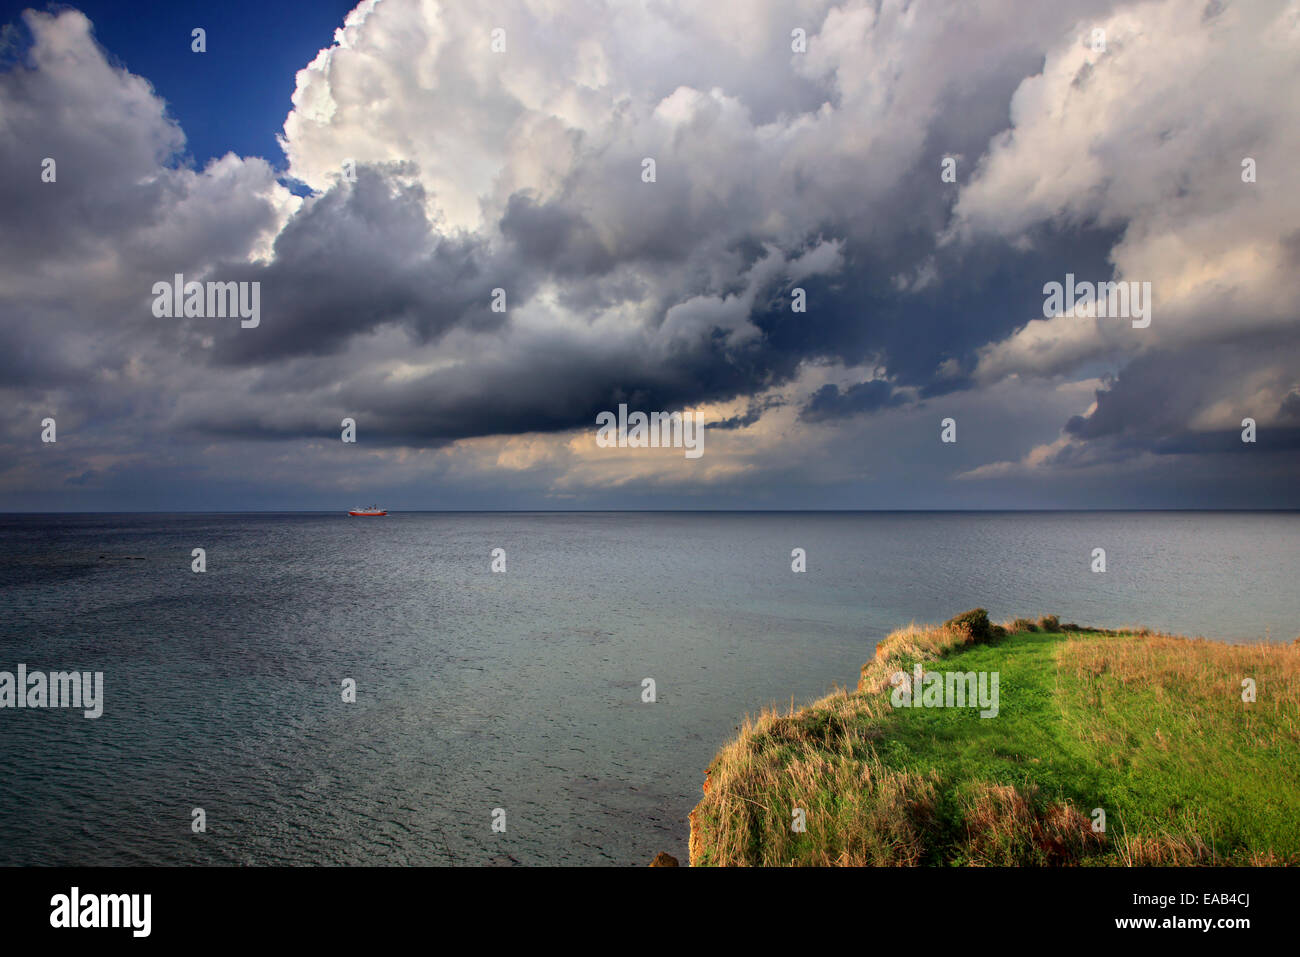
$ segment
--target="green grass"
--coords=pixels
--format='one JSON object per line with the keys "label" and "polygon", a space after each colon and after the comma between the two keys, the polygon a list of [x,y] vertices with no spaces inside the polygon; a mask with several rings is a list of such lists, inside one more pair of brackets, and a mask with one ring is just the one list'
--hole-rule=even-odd
{"label": "green grass", "polygon": [[[1114,684],[1104,710],[1088,684],[1071,674],[1058,675],[1058,660],[1069,635],[1037,632],[1010,635],[995,646],[978,646],[945,658],[941,670],[1000,672],[998,717],[981,720],[975,708],[896,709],[889,714],[877,749],[887,768],[909,771],[935,771],[943,783],[940,814],[954,830],[961,820],[961,782],[984,781],[1035,789],[1048,801],[1070,802],[1088,816],[1095,807],[1105,808],[1107,830],[1112,833],[1178,831],[1190,825],[1217,854],[1238,857],[1276,848],[1300,850],[1300,748],[1260,746],[1248,724],[1239,694],[1230,703],[1243,717],[1210,737],[1197,733],[1195,710],[1165,687]],[[1112,643],[1123,639],[1101,635],[1084,640]]]}
{"label": "green grass", "polygon": [[[748,724],[711,764],[705,798],[692,815],[692,864],[1267,864],[1300,862],[1300,647],[1277,645],[1233,646],[1146,633],[1127,635],[1089,631],[1021,631],[1000,635],[975,619],[933,629],[907,629],[889,637],[865,670],[858,691],[833,694],[794,714],[766,713]],[[887,676],[918,661],[932,671],[999,672],[999,714],[980,719],[977,708],[891,708]],[[1253,704],[1241,701],[1241,678],[1254,677],[1259,697]],[[1106,812],[1106,832],[1093,834],[1090,815],[1097,806]],[[807,831],[791,831],[790,813],[796,807],[805,811]]]}

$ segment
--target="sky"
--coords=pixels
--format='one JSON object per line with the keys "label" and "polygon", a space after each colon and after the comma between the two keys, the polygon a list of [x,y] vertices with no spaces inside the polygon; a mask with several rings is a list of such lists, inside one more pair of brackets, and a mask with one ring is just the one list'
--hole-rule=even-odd
{"label": "sky", "polygon": [[[0,483],[0,511],[339,508],[373,501],[395,508],[1300,508],[1300,119],[1300,2],[816,2],[424,2],[267,3],[0,7]],[[598,443],[597,416],[619,410],[697,413],[705,423],[703,454]],[[202,293],[223,282],[258,292],[256,318],[213,314]],[[1120,315],[1102,315],[1051,290],[1112,282]],[[203,283],[190,315],[158,288]]]}
{"label": "sky", "polygon": [[[77,9],[92,21],[94,34],[107,61],[149,81],[185,134],[184,148],[172,161],[202,166],[228,152],[264,158],[281,168],[284,159],[275,139],[292,104],[295,74],[329,44],[354,4],[343,0],[277,3],[260,0],[228,0],[207,4],[169,0],[103,0],[73,4],[34,4],[0,0],[0,24],[12,25],[14,49],[27,49],[33,37],[22,25],[22,10]],[[197,55],[191,50],[193,28],[202,27],[214,56]]]}

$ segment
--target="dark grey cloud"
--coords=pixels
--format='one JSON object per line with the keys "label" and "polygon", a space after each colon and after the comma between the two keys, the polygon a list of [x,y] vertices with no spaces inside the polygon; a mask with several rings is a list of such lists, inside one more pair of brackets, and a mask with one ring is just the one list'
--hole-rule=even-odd
{"label": "dark grey cloud", "polygon": [[832,384],[825,385],[812,394],[800,413],[800,419],[809,422],[823,422],[855,415],[873,412],[892,406],[899,405],[905,401],[905,397],[898,395],[891,384],[883,380],[872,380],[851,385],[844,389]]}
{"label": "dark grey cloud", "polygon": [[1300,420],[1300,389],[1290,391],[1284,399],[1278,411],[1279,418],[1287,420]]}
{"label": "dark grey cloud", "polygon": [[777,396],[770,395],[749,399],[744,413],[709,424],[709,429],[730,430],[746,428],[755,424],[761,419],[764,413],[772,409],[781,407],[786,404],[784,400]]}
{"label": "dark grey cloud", "polygon": [[[1228,346],[1217,344],[1149,352],[1128,362],[1105,387],[1096,391],[1096,408],[1087,415],[1073,416],[1065,425],[1065,434],[1087,441],[1107,439],[1129,449],[1169,454],[1241,451],[1241,421],[1247,417],[1272,425],[1279,410],[1274,403],[1259,408],[1256,401],[1237,398],[1240,384],[1281,359],[1283,368],[1294,368],[1300,357],[1300,346],[1291,335],[1281,332]],[[1269,442],[1259,439],[1260,447],[1290,448],[1291,430],[1266,429],[1270,434]],[[1189,426],[1208,415],[1215,417],[1200,427]]]}
{"label": "dark grey cloud", "polygon": [[617,260],[600,240],[591,224],[577,212],[554,202],[539,204],[527,194],[516,193],[511,196],[499,225],[502,235],[516,246],[521,259],[563,277],[599,275],[609,272]]}
{"label": "dark grey cloud", "polygon": [[424,190],[418,182],[403,181],[401,166],[386,171],[363,166],[357,170],[355,183],[345,183],[306,204],[275,239],[273,262],[260,267],[218,267],[212,274],[223,279],[261,282],[263,323],[250,331],[228,324],[213,358],[225,364],[267,364],[293,356],[330,354],[339,351],[349,339],[366,336],[385,323],[401,326],[419,343],[433,342],[453,326],[488,332],[502,325],[505,314],[491,311],[492,289],[500,287],[511,297],[527,298],[536,280],[533,273],[515,268],[508,259],[492,252],[483,241],[464,235],[437,237],[424,213]]}

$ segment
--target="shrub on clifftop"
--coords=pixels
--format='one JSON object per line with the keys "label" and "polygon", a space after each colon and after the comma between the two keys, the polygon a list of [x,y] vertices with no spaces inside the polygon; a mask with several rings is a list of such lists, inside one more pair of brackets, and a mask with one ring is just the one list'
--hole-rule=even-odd
{"label": "shrub on clifftop", "polygon": [[993,629],[988,618],[987,611],[983,608],[976,608],[955,616],[945,623],[945,627],[966,632],[972,642],[989,642],[994,636]]}

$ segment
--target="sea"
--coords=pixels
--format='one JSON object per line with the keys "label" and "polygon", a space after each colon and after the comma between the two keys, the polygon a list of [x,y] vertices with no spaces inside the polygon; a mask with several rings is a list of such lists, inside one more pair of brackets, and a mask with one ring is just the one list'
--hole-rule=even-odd
{"label": "sea", "polygon": [[852,687],[878,641],[900,625],[940,621],[980,605],[996,620],[1044,615],[1093,626],[1139,626],[1230,641],[1293,641],[1300,632],[1300,513],[1253,512],[681,512],[395,512],[379,519],[341,513],[0,515],[0,672],[102,672],[102,715],[93,719],[76,708],[0,708],[0,865],[645,865],[660,850],[686,861],[687,813],[700,798],[704,768],[748,713],[807,702],[837,687]]}

